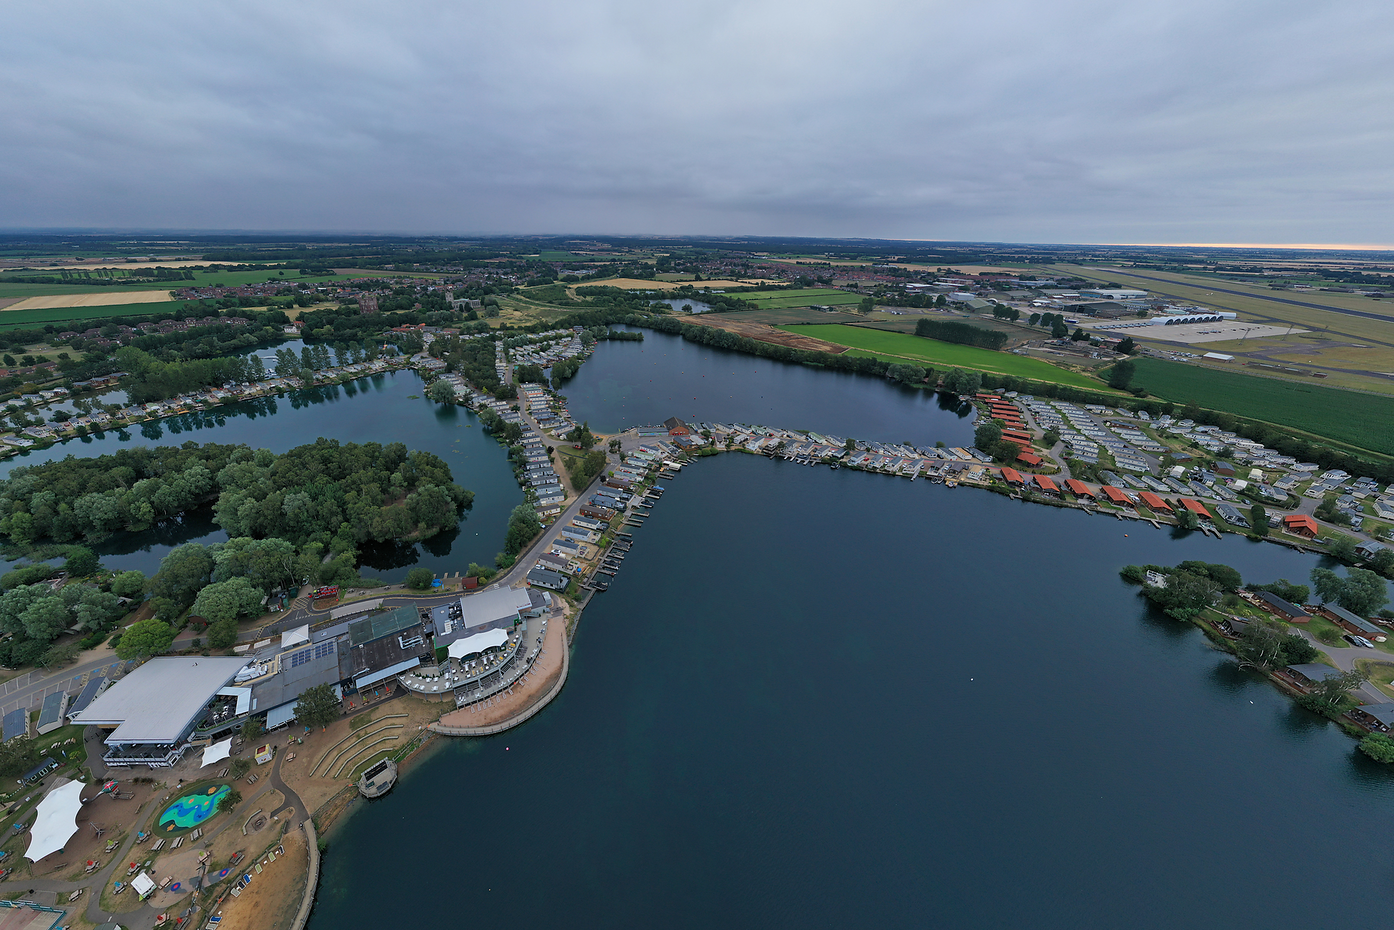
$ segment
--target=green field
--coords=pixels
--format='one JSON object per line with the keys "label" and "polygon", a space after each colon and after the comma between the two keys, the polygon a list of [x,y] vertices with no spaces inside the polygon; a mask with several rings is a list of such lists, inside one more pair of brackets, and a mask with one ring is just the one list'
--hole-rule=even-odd
{"label": "green field", "polygon": [[786,331],[852,347],[857,354],[900,363],[915,361],[937,368],[959,368],[983,371],[1107,392],[1104,385],[1081,374],[1060,368],[1040,360],[969,346],[947,343],[907,334],[840,325],[805,325],[782,327]]}
{"label": "green field", "polygon": [[858,305],[862,299],[857,295],[845,292],[833,291],[827,291],[819,297],[792,297],[760,299],[754,302],[762,309],[786,309],[804,307],[815,305],[839,306],[848,305]]}
{"label": "green field", "polygon": [[758,291],[738,295],[741,299],[754,302],[762,309],[783,309],[805,307],[813,304],[834,306],[860,304],[862,296],[841,290],[825,288],[804,288]]}
{"label": "green field", "polygon": [[1354,392],[1315,384],[1264,378],[1237,371],[1224,371],[1158,359],[1137,359],[1133,385],[1143,387],[1152,395],[1178,403],[1193,403],[1209,409],[1226,411],[1247,418],[1287,426],[1358,448],[1394,455],[1394,398]]}
{"label": "green field", "polygon": [[[168,291],[185,287],[218,285],[232,287],[271,281],[286,281],[327,282],[338,276],[302,276],[296,269],[279,271],[273,270],[233,272],[229,271],[195,271],[194,281],[168,281],[164,282],[103,285],[85,284],[79,281],[57,284],[0,283],[0,298],[44,296],[154,290]],[[58,272],[35,272],[36,276],[51,275]]]}
{"label": "green field", "polygon": [[73,323],[127,316],[158,314],[171,316],[174,311],[187,305],[191,301],[169,301],[164,302],[112,305],[103,306],[42,309],[11,311],[0,310],[0,329],[11,329],[41,326],[45,324]]}
{"label": "green field", "polygon": [[718,319],[746,321],[774,326],[783,326],[801,324],[823,324],[862,321],[861,315],[835,310],[814,310],[806,307],[802,308],[737,311],[720,314]]}

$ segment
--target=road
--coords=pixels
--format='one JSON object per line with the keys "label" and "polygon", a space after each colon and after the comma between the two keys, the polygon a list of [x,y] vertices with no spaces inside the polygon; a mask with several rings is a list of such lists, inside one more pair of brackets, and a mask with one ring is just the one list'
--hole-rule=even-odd
{"label": "road", "polygon": [[101,658],[91,659],[73,666],[50,671],[33,670],[0,684],[0,712],[7,713],[17,708],[36,709],[40,707],[47,696],[58,691],[72,691],[80,689],[94,674],[112,676],[123,674],[135,666],[134,662],[125,662],[109,654]]}

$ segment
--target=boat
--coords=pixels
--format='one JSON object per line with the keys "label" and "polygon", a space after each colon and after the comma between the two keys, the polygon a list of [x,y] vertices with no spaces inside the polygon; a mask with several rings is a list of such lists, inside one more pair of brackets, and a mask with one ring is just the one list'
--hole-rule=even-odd
{"label": "boat", "polygon": [[393,786],[397,779],[397,765],[392,759],[383,759],[365,771],[358,781],[358,791],[366,798],[377,798],[387,793]]}

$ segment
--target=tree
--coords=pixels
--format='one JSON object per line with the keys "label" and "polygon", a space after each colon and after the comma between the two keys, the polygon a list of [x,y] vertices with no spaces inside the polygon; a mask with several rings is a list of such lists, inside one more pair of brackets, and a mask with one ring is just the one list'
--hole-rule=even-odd
{"label": "tree", "polygon": [[119,597],[134,598],[144,595],[147,582],[145,575],[137,570],[124,571],[114,577],[111,583],[111,592]]}
{"label": "tree", "polygon": [[1305,604],[1309,600],[1311,591],[1309,587],[1305,585],[1294,584],[1287,580],[1281,578],[1276,581],[1267,584],[1253,585],[1252,589],[1266,591],[1297,605]]}
{"label": "tree", "polygon": [[100,567],[99,559],[90,549],[80,546],[76,546],[69,551],[64,568],[70,578],[81,578],[89,576],[97,572]]}
{"label": "tree", "polygon": [[236,619],[228,618],[212,623],[208,629],[208,644],[211,649],[228,649],[236,642],[238,631],[238,625]]}
{"label": "tree", "polygon": [[1158,588],[1148,587],[1144,593],[1169,615],[1177,619],[1188,620],[1205,608],[1217,603],[1221,596],[1221,586],[1205,575],[1178,570],[1169,574],[1167,586]]}
{"label": "tree", "polygon": [[429,588],[434,578],[434,573],[428,568],[418,566],[413,568],[408,572],[405,582],[407,587],[418,590],[424,590]]}
{"label": "tree", "polygon": [[1372,733],[1363,738],[1359,745],[1359,749],[1372,759],[1379,762],[1388,763],[1394,763],[1394,738],[1384,734]]}
{"label": "tree", "polygon": [[1069,330],[1062,317],[1056,315],[1051,322],[1051,334],[1054,339],[1062,339],[1069,335]]}
{"label": "tree", "polygon": [[1131,336],[1127,336],[1116,346],[1116,351],[1123,354],[1131,355],[1136,351],[1137,345]]}
{"label": "tree", "polygon": [[1318,596],[1324,602],[1333,602],[1361,617],[1371,617],[1388,602],[1384,580],[1377,573],[1365,569],[1351,568],[1344,579],[1329,569],[1317,568],[1312,571],[1311,580]]}
{"label": "tree", "polygon": [[153,595],[167,598],[182,607],[192,603],[198,592],[209,582],[214,566],[214,560],[208,548],[198,543],[186,543],[171,550],[164,558],[151,586]]}
{"label": "tree", "polygon": [[1266,509],[1262,504],[1255,502],[1250,508],[1250,523],[1255,535],[1262,537],[1269,535],[1269,528],[1268,515]]}
{"label": "tree", "polygon": [[989,452],[1001,441],[1002,433],[1000,421],[989,419],[982,419],[975,428],[974,435],[974,444],[980,451]]}
{"label": "tree", "polygon": [[1119,390],[1127,390],[1135,374],[1136,364],[1130,360],[1125,360],[1117,363],[1110,369],[1108,377],[1109,385]]}
{"label": "tree", "polygon": [[223,813],[232,812],[242,801],[242,797],[239,791],[235,788],[230,788],[228,792],[219,800],[218,807],[218,812]]}
{"label": "tree", "polygon": [[588,450],[592,448],[595,442],[595,438],[589,428],[588,421],[583,423],[580,427],[573,431],[571,438],[573,442],[580,445],[583,450]]}
{"label": "tree", "polygon": [[261,614],[265,595],[245,577],[235,577],[226,581],[209,584],[200,591],[191,608],[191,613],[204,618],[211,624],[222,621]]}
{"label": "tree", "polygon": [[245,721],[240,730],[240,735],[244,742],[250,743],[261,737],[266,732],[260,717],[256,716],[251,716]]}
{"label": "tree", "polygon": [[1356,541],[1351,537],[1337,534],[1331,540],[1326,550],[1331,557],[1343,562],[1351,562],[1355,560],[1356,554]]}
{"label": "tree", "polygon": [[1355,669],[1326,677],[1313,684],[1308,692],[1298,701],[1306,708],[1333,717],[1343,711],[1350,692],[1364,683],[1369,678],[1362,672]]}
{"label": "tree", "polygon": [[453,403],[456,398],[456,391],[452,384],[443,378],[438,378],[427,388],[427,396],[431,401],[442,404]]}
{"label": "tree", "polygon": [[82,652],[81,647],[76,643],[51,646],[35,663],[38,667],[46,669],[69,664]]}
{"label": "tree", "polygon": [[26,736],[22,736],[0,743],[0,777],[18,777],[38,763],[40,756],[39,748],[34,740]]}
{"label": "tree", "polygon": [[618,455],[622,449],[622,442],[620,438],[616,437],[611,439],[608,444],[609,453]]}
{"label": "tree", "polygon": [[296,719],[304,726],[309,727],[319,726],[324,727],[338,719],[340,715],[340,705],[331,686],[327,684],[320,684],[307,689],[300,695],[295,708]]}
{"label": "tree", "polygon": [[534,509],[525,503],[516,506],[511,513],[506,534],[505,549],[510,555],[517,555],[542,529],[541,521]]}
{"label": "tree", "polygon": [[147,658],[165,651],[174,640],[174,631],[167,623],[152,617],[133,624],[124,631],[115,650],[119,658],[127,661]]}
{"label": "tree", "polygon": [[233,759],[229,767],[229,774],[234,780],[239,779],[244,776],[251,770],[252,761],[242,756],[241,758]]}

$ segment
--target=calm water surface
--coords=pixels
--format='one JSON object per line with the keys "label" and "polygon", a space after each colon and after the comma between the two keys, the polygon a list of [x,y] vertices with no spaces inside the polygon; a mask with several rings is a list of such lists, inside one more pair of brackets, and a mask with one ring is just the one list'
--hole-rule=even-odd
{"label": "calm water surface", "polygon": [[972,443],[972,410],[951,396],[907,388],[883,379],[784,363],[688,342],[677,336],[645,330],[643,343],[608,341],[598,344],[591,359],[563,386],[573,417],[607,433],[636,425],[655,424],[674,416],[699,421],[738,422],[833,433],[842,437],[933,446],[937,440],[956,447]]}
{"label": "calm water surface", "polygon": [[448,887],[450,907],[432,909],[433,926],[702,927],[1135,927],[1338,926],[1382,920],[1393,902],[1394,854],[1388,841],[1394,778],[1355,752],[1355,744],[1210,648],[1199,631],[1153,612],[1116,574],[1121,564],[1201,559],[1231,563],[1255,581],[1305,578],[1316,560],[1272,545],[1167,532],[1008,500],[983,492],[724,454],[682,472],[643,529],[615,584],[586,608],[568,684],[554,705],[522,728],[491,739],[448,741],[384,799],[362,806],[331,839],[311,930],[353,930],[399,923],[410,889]]}

